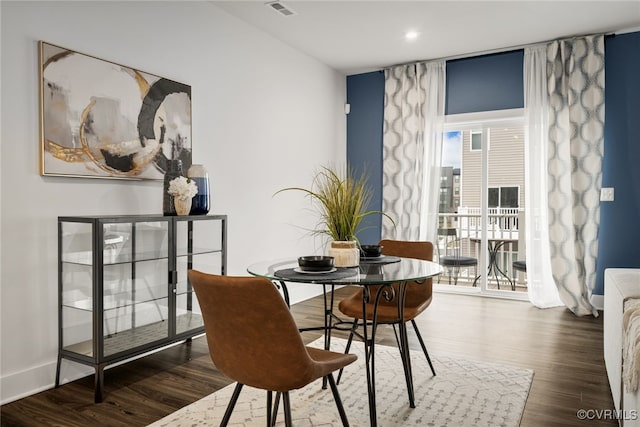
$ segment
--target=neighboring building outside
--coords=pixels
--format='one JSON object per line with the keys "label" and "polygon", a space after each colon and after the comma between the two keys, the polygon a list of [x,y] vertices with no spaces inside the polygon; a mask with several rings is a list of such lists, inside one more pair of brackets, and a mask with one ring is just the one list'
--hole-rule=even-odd
{"label": "neighboring building outside", "polygon": [[[512,127],[510,128],[490,128],[489,133],[489,147],[488,155],[489,169],[488,176],[489,198],[489,208],[510,208],[523,210],[525,206],[524,146],[524,127]],[[464,130],[462,136],[461,194],[459,205],[463,207],[479,209],[481,192],[481,139],[481,131],[472,131]]]}

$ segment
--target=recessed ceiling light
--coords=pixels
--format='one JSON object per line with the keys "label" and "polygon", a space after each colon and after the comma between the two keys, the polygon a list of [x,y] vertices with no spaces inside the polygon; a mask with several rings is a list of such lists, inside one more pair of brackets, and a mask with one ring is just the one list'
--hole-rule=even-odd
{"label": "recessed ceiling light", "polygon": [[418,38],[419,34],[417,31],[412,30],[405,32],[405,39],[408,41],[412,41]]}

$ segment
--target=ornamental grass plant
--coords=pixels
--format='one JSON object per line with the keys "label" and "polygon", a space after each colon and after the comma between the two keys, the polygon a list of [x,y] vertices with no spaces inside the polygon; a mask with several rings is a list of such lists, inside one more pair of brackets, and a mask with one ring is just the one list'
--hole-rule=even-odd
{"label": "ornamental grass plant", "polygon": [[372,210],[366,210],[371,200],[372,194],[370,189],[367,185],[367,177],[364,173],[357,177],[353,173],[352,169],[348,167],[341,171],[324,166],[315,175],[310,188],[296,187],[290,187],[280,190],[274,194],[285,191],[296,190],[304,192],[317,205],[320,215],[320,221],[317,228],[311,232],[317,235],[327,235],[335,241],[358,241],[356,234],[364,218],[373,215],[381,215],[387,217],[395,225],[393,219],[382,211]]}

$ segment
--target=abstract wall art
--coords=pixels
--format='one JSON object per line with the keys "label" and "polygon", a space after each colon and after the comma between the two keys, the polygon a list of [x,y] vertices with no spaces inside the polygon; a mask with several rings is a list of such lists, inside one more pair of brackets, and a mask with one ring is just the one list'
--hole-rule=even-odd
{"label": "abstract wall art", "polygon": [[192,155],[191,132],[191,86],[40,41],[39,45],[40,73],[40,134],[41,138],[40,171],[42,175],[100,178],[162,180],[169,160],[181,160],[185,173],[191,164]]}

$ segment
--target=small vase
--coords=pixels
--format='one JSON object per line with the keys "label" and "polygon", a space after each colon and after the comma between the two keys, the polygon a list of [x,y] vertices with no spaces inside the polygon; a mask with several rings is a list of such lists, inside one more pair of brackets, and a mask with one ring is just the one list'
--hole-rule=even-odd
{"label": "small vase", "polygon": [[192,198],[188,198],[184,199],[174,197],[174,204],[177,215],[181,216],[188,215],[189,215],[191,209],[192,203]]}
{"label": "small vase", "polygon": [[360,252],[355,241],[332,241],[331,246],[328,251],[328,255],[334,257],[334,267],[358,267],[360,260]]}

